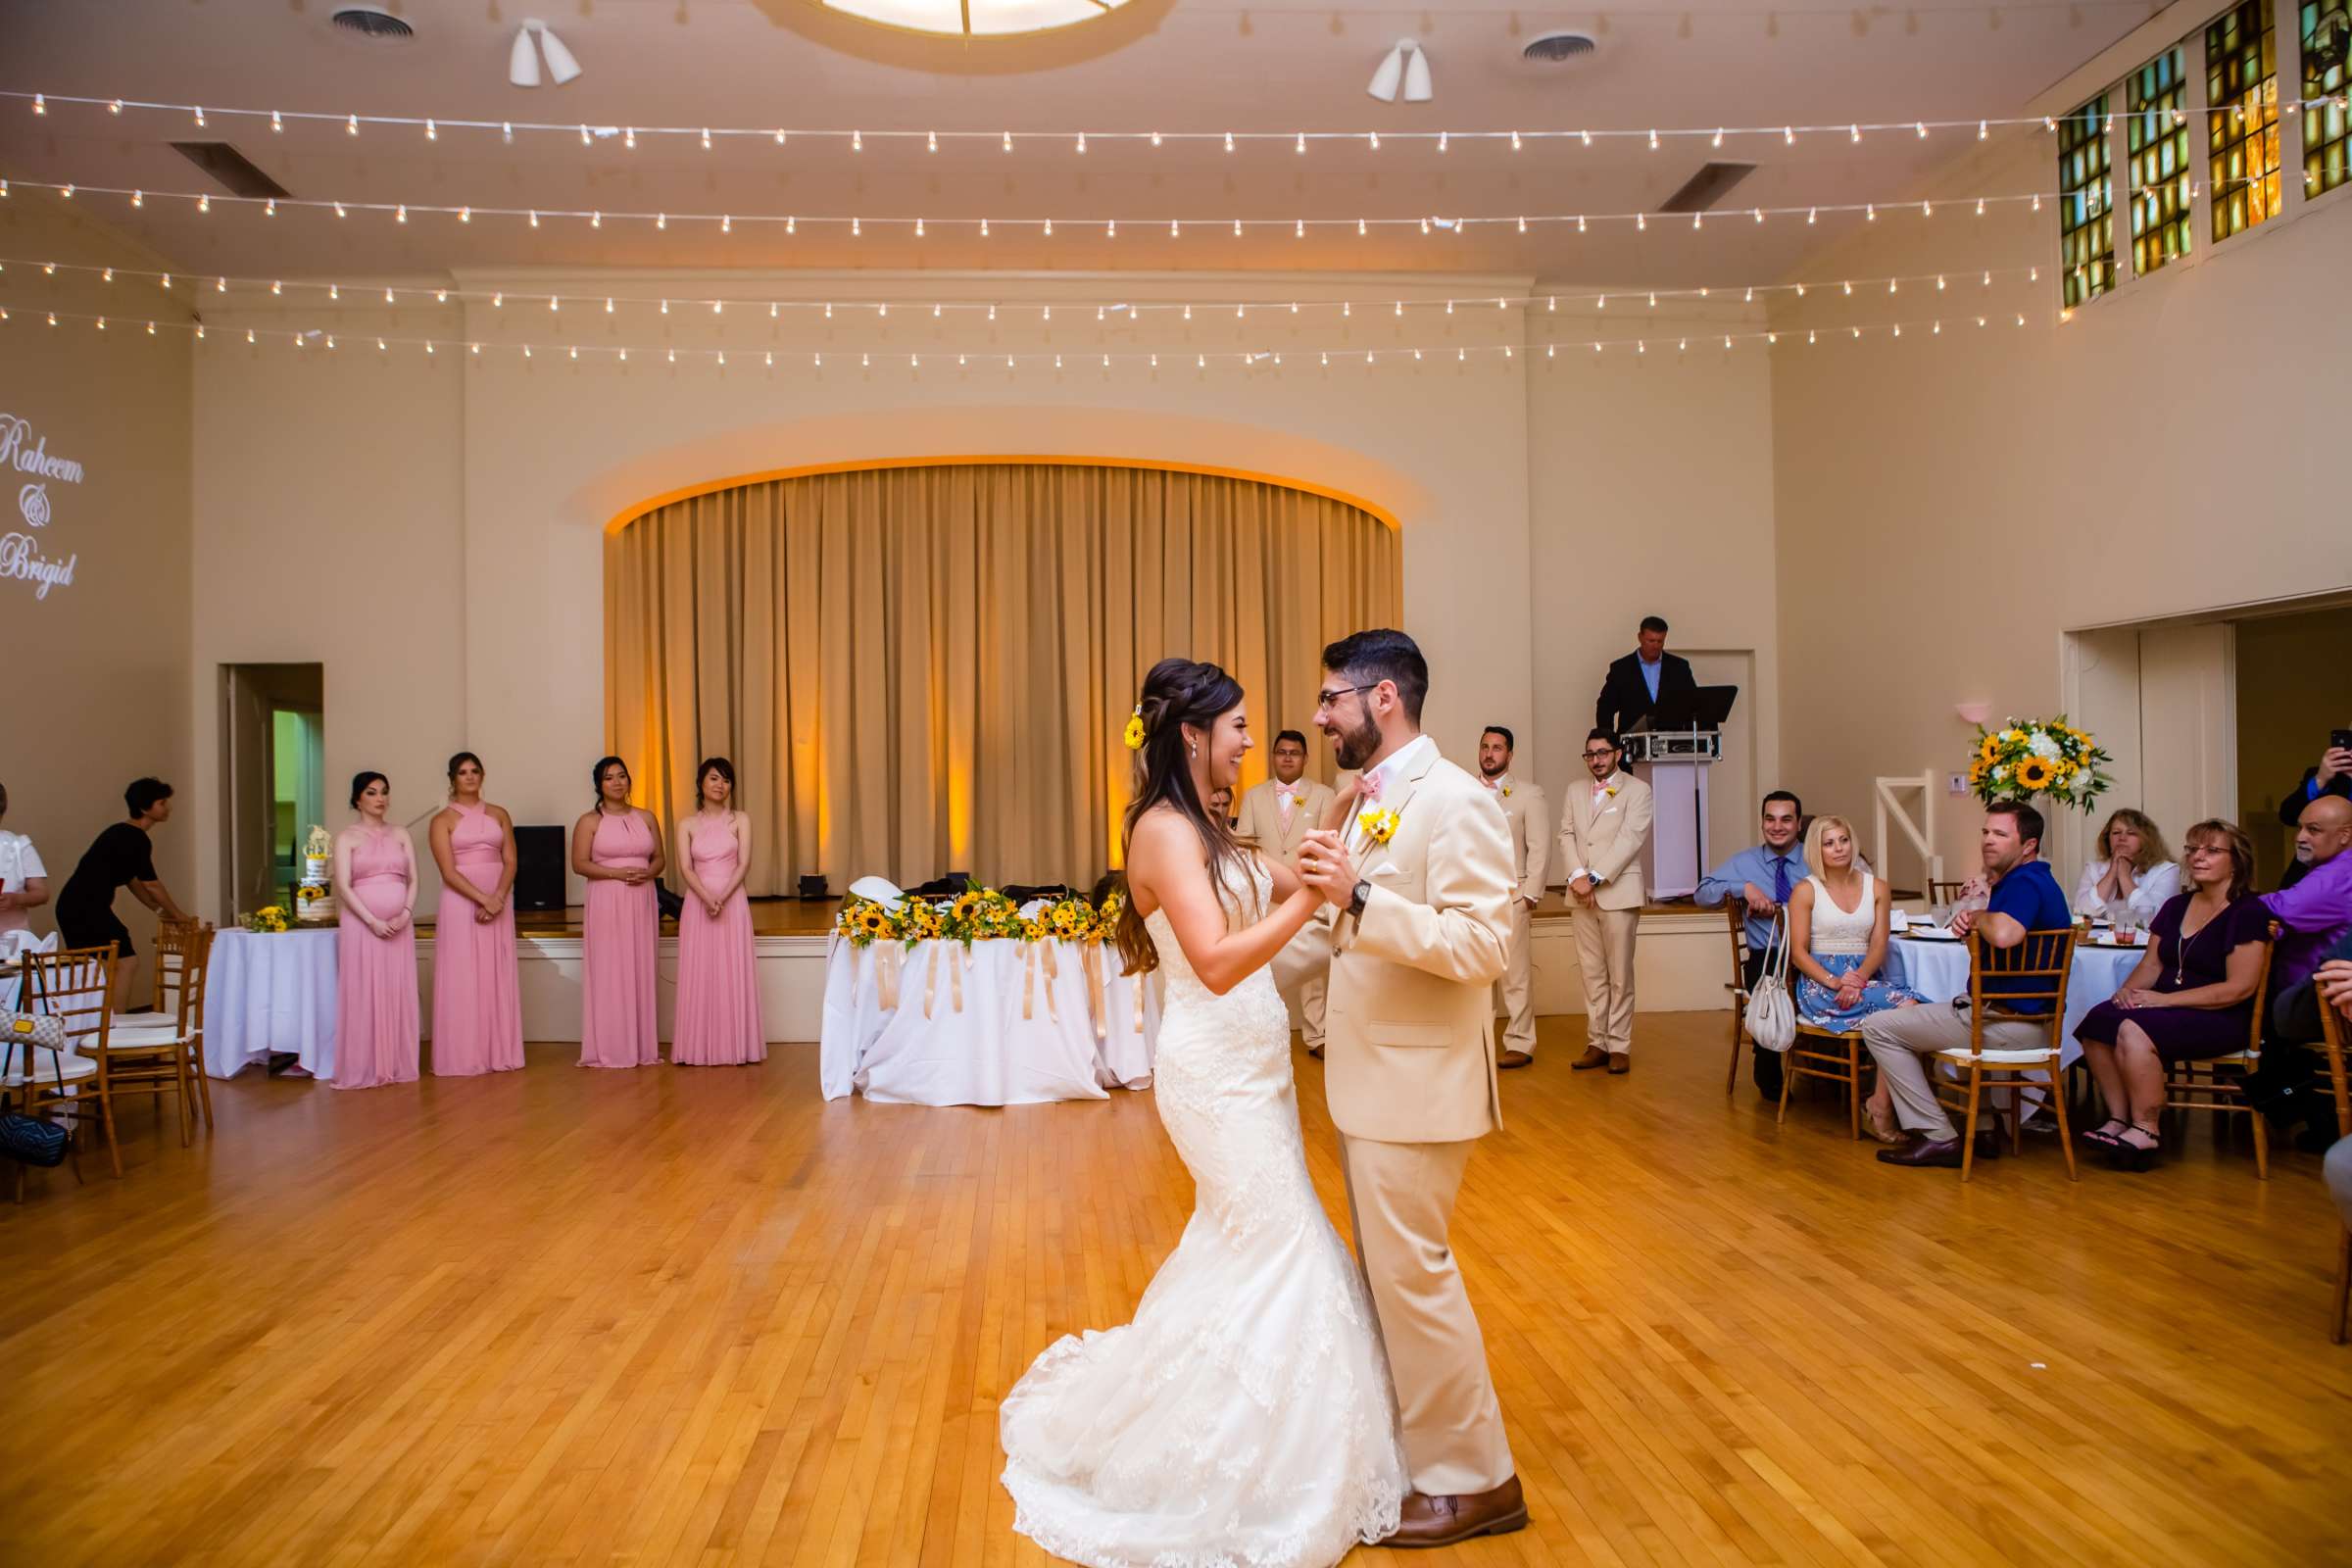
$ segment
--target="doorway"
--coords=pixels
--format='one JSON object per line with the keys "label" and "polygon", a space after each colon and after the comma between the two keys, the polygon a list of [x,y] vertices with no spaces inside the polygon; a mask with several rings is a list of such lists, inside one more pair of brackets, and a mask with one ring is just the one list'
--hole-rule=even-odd
{"label": "doorway", "polygon": [[224,921],[270,904],[287,904],[300,873],[303,842],[312,826],[324,821],[322,665],[309,664],[234,664],[221,666],[223,906],[218,914]]}

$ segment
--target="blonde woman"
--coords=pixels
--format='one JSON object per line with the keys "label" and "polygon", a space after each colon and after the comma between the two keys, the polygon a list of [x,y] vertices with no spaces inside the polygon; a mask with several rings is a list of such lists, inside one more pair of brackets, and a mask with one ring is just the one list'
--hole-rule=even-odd
{"label": "blonde woman", "polygon": [[2078,914],[2106,917],[2118,909],[2129,911],[2142,928],[2151,925],[2157,912],[2180,891],[2180,872],[2157,824],[2142,811],[2127,808],[2114,811],[2100,834],[2095,857],[2085,867],[2074,895],[2073,907]]}
{"label": "blonde woman", "polygon": [[[1891,890],[1858,865],[1852,827],[1842,816],[1825,815],[1814,820],[1805,847],[1805,861],[1818,868],[1792,891],[1788,904],[1790,966],[1799,972],[1794,999],[1798,1015],[1808,1023],[1834,1033],[1854,1033],[1871,1013],[1919,1004],[1920,994],[1879,978],[1887,955]],[[1900,1140],[1883,1083],[1869,1105],[1873,1135],[1888,1143]]]}

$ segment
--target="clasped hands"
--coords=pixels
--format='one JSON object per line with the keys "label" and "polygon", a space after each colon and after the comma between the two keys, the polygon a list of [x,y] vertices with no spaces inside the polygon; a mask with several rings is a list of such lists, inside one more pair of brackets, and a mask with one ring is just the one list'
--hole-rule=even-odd
{"label": "clasped hands", "polygon": [[1306,835],[1299,852],[1298,874],[1302,882],[1335,907],[1344,909],[1351,903],[1358,876],[1352,860],[1338,832],[1331,829],[1311,829]]}

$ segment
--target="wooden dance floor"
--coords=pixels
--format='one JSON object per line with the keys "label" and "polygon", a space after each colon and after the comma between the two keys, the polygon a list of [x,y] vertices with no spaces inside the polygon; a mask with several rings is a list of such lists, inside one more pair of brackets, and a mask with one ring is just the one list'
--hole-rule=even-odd
{"label": "wooden dance floor", "polygon": [[[1037,1561],[997,1483],[996,1401],[1036,1353],[1061,1333],[1122,1321],[1189,1212],[1190,1189],[1144,1095],[995,1112],[821,1102],[812,1048],[784,1048],[761,1068],[583,1073],[550,1046],[522,1073],[351,1093],[252,1075],[213,1086],[220,1126],[188,1152],[141,1106],[128,1116],[127,1175],[37,1173],[24,1206],[0,1209],[10,1285],[0,1296],[0,1470],[18,1483],[0,1518],[0,1561],[48,1564],[1000,1564]],[[1642,1016],[1629,1078],[1567,1072],[1581,1025],[1547,1020],[1538,1066],[1505,1077],[1507,1129],[1473,1158],[1456,1231],[1536,1522],[1529,1531],[1439,1557],[1360,1553],[1358,1563],[2310,1563],[2343,1557],[2352,1352],[2325,1339],[2335,1233],[2311,1155],[2277,1155],[2272,1182],[2201,1123],[2158,1175],[2064,1174],[2046,1139],[1962,1187],[1955,1173],[1883,1170],[1828,1100],[1800,1103],[1781,1130],[1748,1088],[1723,1096],[1725,1016]],[[1298,1056],[1315,1181],[1336,1212],[1341,1192],[1317,1062]]]}

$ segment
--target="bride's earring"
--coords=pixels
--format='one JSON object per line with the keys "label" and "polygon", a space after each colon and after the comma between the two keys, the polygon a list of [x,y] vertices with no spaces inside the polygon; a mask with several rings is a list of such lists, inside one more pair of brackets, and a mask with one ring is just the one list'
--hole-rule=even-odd
{"label": "bride's earring", "polygon": [[1198,751],[1197,744],[1188,742],[1188,757],[1192,760],[1198,760]]}

